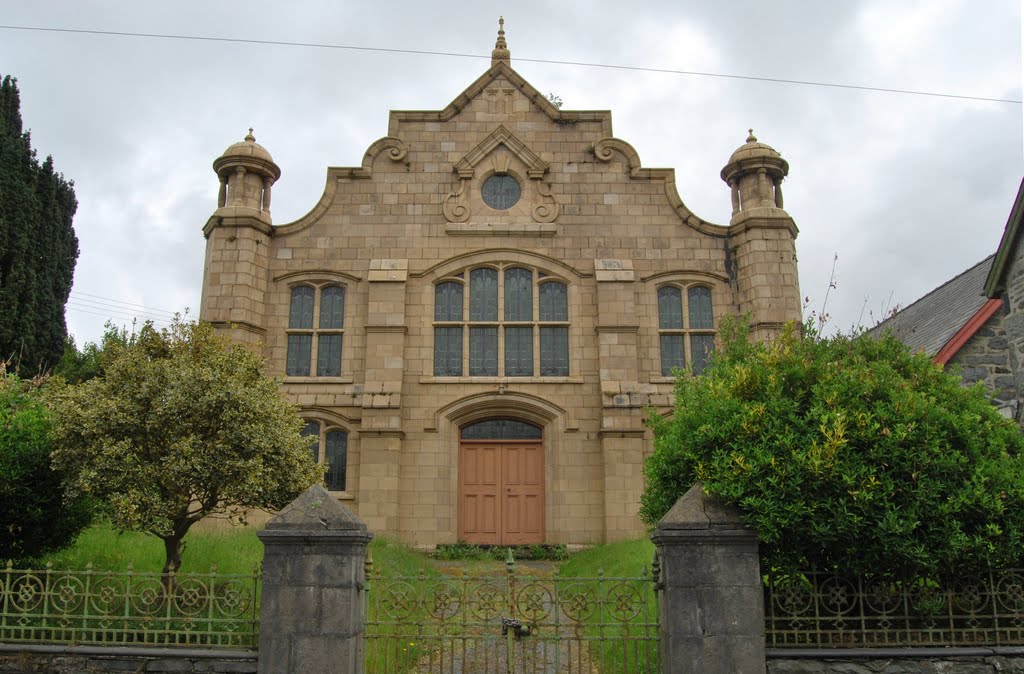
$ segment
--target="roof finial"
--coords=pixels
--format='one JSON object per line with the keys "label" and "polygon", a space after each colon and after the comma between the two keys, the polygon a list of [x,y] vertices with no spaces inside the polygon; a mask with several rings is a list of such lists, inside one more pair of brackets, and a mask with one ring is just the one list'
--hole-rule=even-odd
{"label": "roof finial", "polygon": [[749,130],[748,128],[749,134],[746,140],[747,143],[757,142],[757,139],[753,132],[753,128],[750,128]]}
{"label": "roof finial", "polygon": [[492,52],[492,67],[499,62],[510,63],[510,53],[505,39],[504,24],[503,16],[499,18],[499,27],[497,39],[495,44],[495,48]]}
{"label": "roof finial", "polygon": [[255,138],[253,134],[253,129],[251,126],[248,131],[248,134],[244,137],[244,141],[252,143],[255,142]]}

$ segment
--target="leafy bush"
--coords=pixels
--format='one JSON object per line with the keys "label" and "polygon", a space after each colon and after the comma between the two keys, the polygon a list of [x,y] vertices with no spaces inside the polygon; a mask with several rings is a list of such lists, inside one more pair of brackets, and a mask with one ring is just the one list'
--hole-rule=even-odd
{"label": "leafy bush", "polygon": [[38,382],[20,380],[17,376],[0,374],[0,513],[4,514],[0,533],[0,560],[24,561],[68,545],[89,522],[91,515],[90,501],[70,490],[65,474],[51,468],[51,415],[44,405]]}
{"label": "leafy bush", "polygon": [[743,322],[724,323],[718,353],[702,377],[681,376],[676,383],[674,413],[669,419],[651,414],[656,449],[645,466],[647,481],[640,514],[654,524],[695,481],[702,481],[707,492],[742,509],[746,523],[759,532],[764,560],[775,568],[796,571],[811,564],[856,573],[953,576],[969,568],[1020,563],[1024,557],[1024,442],[1016,425],[997,414],[980,387],[964,388],[959,378],[932,364],[925,354],[912,354],[893,337],[841,336],[822,338],[791,325],[772,343],[749,344]]}

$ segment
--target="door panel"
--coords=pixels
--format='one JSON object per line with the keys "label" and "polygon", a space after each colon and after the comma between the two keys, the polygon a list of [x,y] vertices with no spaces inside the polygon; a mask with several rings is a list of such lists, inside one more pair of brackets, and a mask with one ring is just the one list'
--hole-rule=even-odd
{"label": "door panel", "polygon": [[459,539],[476,544],[531,544],[544,542],[543,444],[537,443],[464,443],[460,447],[460,486]]}

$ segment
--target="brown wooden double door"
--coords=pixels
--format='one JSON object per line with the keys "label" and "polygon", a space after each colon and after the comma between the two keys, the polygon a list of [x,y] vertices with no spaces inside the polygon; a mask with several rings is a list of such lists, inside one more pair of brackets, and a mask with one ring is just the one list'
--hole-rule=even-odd
{"label": "brown wooden double door", "polygon": [[459,476],[459,539],[470,543],[484,545],[512,545],[544,543],[544,490],[543,443],[533,441],[463,441],[460,445]]}

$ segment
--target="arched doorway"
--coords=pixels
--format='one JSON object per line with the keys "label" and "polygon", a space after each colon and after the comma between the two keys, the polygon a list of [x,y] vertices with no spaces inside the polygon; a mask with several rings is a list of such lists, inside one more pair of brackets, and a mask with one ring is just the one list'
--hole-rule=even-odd
{"label": "arched doorway", "polygon": [[460,428],[458,536],[460,540],[480,545],[514,545],[544,543],[544,496],[543,433],[541,428],[525,421],[506,418],[482,420]]}

